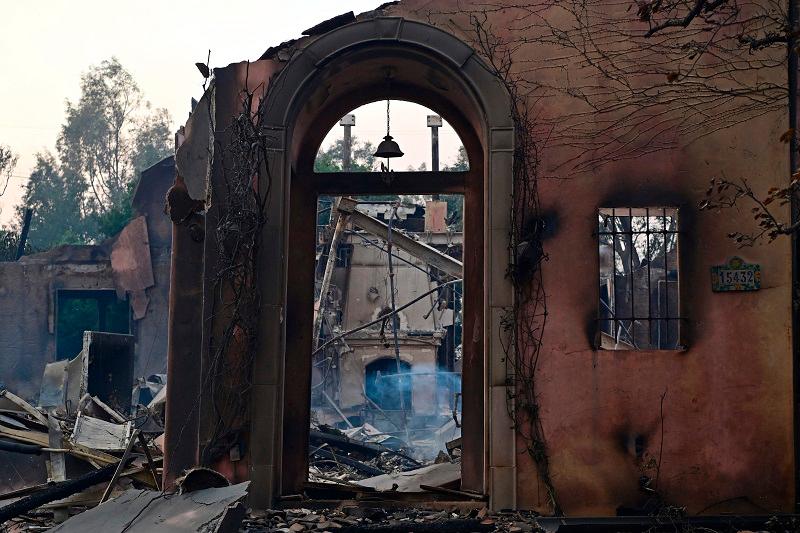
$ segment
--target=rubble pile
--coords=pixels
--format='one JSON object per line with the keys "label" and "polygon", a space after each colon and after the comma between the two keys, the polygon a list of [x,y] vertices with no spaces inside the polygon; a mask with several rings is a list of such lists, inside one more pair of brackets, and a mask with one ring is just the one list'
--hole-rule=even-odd
{"label": "rubble pile", "polygon": [[395,438],[388,440],[371,426],[367,428],[361,427],[343,431],[327,425],[318,425],[311,428],[309,436],[310,445],[309,454],[309,481],[350,483],[378,475],[412,469],[421,466],[420,462],[407,454],[405,443]]}
{"label": "rubble pile", "polygon": [[290,533],[313,532],[345,533],[352,532],[477,532],[481,531],[522,533],[542,530],[536,522],[535,514],[527,513],[491,513],[487,508],[471,509],[430,510],[414,508],[391,509],[342,504],[331,508],[312,510],[304,508],[293,508],[281,510],[270,510],[248,516],[242,522],[240,533]]}
{"label": "rubble pile", "polygon": [[309,476],[306,493],[320,498],[320,491],[330,496],[331,490],[340,489],[347,495],[356,493],[363,497],[368,493],[390,493],[393,497],[403,493],[430,493],[444,495],[453,500],[482,500],[484,495],[457,490],[460,484],[460,438],[445,444],[447,451],[441,450],[435,460],[423,462],[413,457],[407,444],[396,437],[388,437],[366,423],[365,426],[341,430],[325,425],[312,426],[309,436]]}
{"label": "rubble pile", "polygon": [[[106,401],[93,394],[85,373],[70,373],[70,364],[74,361],[81,362],[79,356],[71,361],[54,363],[45,371],[46,379],[38,407],[7,390],[0,390],[0,461],[13,465],[21,456],[43,465],[47,479],[37,479],[31,475],[14,480],[4,480],[6,487],[12,490],[0,495],[0,524],[12,531],[38,531],[64,521],[72,514],[94,507],[128,488],[161,489],[163,454],[155,440],[163,434],[163,421],[147,407],[139,405],[133,415],[122,414],[130,411],[130,389],[115,402],[113,395],[106,395]],[[79,363],[72,368],[86,368]]]}

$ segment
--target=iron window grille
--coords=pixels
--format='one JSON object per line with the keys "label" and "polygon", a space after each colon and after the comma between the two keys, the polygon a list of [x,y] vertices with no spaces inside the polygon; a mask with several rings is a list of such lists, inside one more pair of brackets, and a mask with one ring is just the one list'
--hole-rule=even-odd
{"label": "iron window grille", "polygon": [[616,350],[675,350],[681,348],[681,324],[679,278],[679,254],[678,208],[666,207],[627,208],[600,208],[598,214],[599,270],[599,348]]}

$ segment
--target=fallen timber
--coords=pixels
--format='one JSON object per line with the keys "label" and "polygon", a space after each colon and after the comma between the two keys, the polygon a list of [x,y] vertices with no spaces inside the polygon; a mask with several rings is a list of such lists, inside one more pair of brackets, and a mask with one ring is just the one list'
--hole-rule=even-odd
{"label": "fallen timber", "polygon": [[65,498],[82,491],[94,485],[108,481],[112,478],[117,468],[117,464],[110,464],[98,470],[92,471],[80,477],[56,483],[31,495],[24,497],[10,504],[0,508],[0,524],[43,505],[57,500]]}

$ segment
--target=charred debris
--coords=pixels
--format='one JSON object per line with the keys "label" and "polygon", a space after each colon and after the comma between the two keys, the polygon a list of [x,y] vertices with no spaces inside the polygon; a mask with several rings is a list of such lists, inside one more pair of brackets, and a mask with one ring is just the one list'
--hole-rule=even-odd
{"label": "charred debris", "polygon": [[[461,445],[459,418],[460,375],[457,331],[460,309],[456,287],[461,275],[461,234],[448,229],[446,202],[373,202],[337,197],[331,203],[329,221],[319,226],[313,389],[309,433],[309,477],[302,494],[283,496],[281,506],[293,508],[246,517],[243,505],[249,484],[230,485],[224,476],[206,468],[195,467],[178,480],[174,492],[163,487],[165,374],[134,379],[134,335],[84,331],[82,349],[75,357],[46,364],[37,402],[29,402],[9,390],[0,390],[0,453],[7,468],[28,472],[22,476],[3,473],[4,494],[0,494],[0,524],[8,531],[40,531],[56,526],[56,531],[115,530],[148,531],[160,517],[191,511],[198,521],[176,530],[250,531],[369,530],[387,522],[405,530],[489,530],[495,527],[485,508],[485,495],[459,490]],[[317,513],[304,508],[333,501],[351,501],[357,506]],[[362,511],[365,504],[389,501],[404,511]],[[352,278],[374,280],[388,267],[391,284],[363,286]],[[437,502],[457,502],[453,510],[421,511],[412,507]],[[387,302],[379,316],[368,317],[364,300],[372,307],[381,298]],[[365,298],[350,297],[350,291],[365,291]],[[381,266],[374,263],[381,255],[387,262]]]}
{"label": "charred debris", "polygon": [[[320,203],[320,213],[330,211],[327,221],[319,219],[311,396],[309,481],[361,482],[366,477],[416,469],[434,463],[458,463],[460,459],[460,293],[458,289],[462,274],[461,251],[462,234],[446,225],[447,203],[440,201],[380,201],[342,197]],[[345,462],[337,461],[335,448],[358,456]]]}

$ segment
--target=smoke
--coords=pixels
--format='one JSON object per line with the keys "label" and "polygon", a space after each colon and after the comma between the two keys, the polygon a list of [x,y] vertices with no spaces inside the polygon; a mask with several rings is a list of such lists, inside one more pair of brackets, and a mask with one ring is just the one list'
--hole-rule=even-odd
{"label": "smoke", "polygon": [[[396,413],[393,421],[376,419],[375,426],[382,430],[395,432],[405,424],[408,429],[407,449],[419,459],[426,461],[433,460],[440,451],[446,450],[446,443],[460,436],[461,404],[461,373],[439,369],[432,363],[401,364],[401,373],[397,374],[397,362],[392,358],[383,358],[367,365],[366,379],[368,396],[382,409]],[[405,413],[401,407],[400,396],[405,399]],[[406,437],[402,433],[399,438]]]}
{"label": "smoke", "polygon": [[[399,374],[396,360],[392,354],[372,360],[363,367],[347,368],[351,375],[341,376],[339,390],[335,391],[330,387],[315,389],[312,395],[312,423],[329,424],[344,429],[350,428],[341,416],[345,415],[353,426],[368,424],[379,434],[373,437],[376,442],[381,442],[394,448],[403,448],[417,459],[424,462],[432,461],[442,451],[446,451],[446,443],[460,437],[461,407],[461,373],[441,369],[431,362],[401,362]],[[334,398],[353,397],[354,391],[341,389],[356,387],[363,389],[358,392],[359,404],[344,407]],[[311,381],[316,384],[322,379],[321,375]],[[331,405],[336,404],[341,414]],[[340,371],[345,372],[345,368],[339,367]]]}

